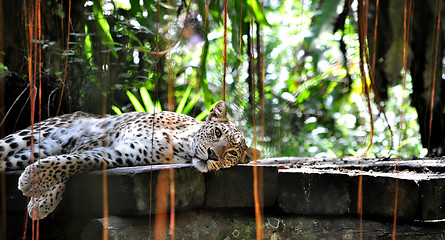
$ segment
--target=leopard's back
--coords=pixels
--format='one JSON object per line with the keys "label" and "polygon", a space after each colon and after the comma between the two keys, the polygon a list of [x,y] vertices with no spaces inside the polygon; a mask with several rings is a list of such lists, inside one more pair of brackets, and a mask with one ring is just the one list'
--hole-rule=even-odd
{"label": "leopard's back", "polygon": [[[10,135],[0,141],[0,171],[22,169],[35,160],[57,155],[64,154],[79,153],[100,147],[117,147],[128,138],[134,141],[142,141],[146,148],[155,148],[152,152],[159,155],[163,153],[158,150],[166,150],[160,145],[165,145],[166,139],[162,137],[163,131],[170,133],[174,139],[180,137],[182,141],[190,142],[195,129],[193,126],[199,126],[200,122],[188,116],[169,112],[162,112],[154,114],[150,114],[141,112],[131,112],[102,118],[97,115],[89,114],[82,112],[77,112],[72,114],[68,114],[46,120]],[[145,156],[148,157],[155,157],[153,163],[166,163],[158,156]],[[188,151],[187,145],[182,151]],[[187,157],[186,154],[179,154],[183,157]],[[159,134],[152,135],[157,132]]]}
{"label": "leopard's back", "polygon": [[[50,153],[42,151],[42,141],[46,140],[46,148],[55,149],[58,142],[50,141],[50,137],[55,131],[81,119],[87,118],[92,119],[98,119],[100,116],[79,111],[74,113],[61,115],[61,116],[51,118],[35,124],[27,128],[11,134],[0,140],[0,171],[20,169],[24,168],[29,164],[30,158],[39,158]],[[22,154],[27,151],[29,151],[27,155]],[[31,148],[34,150],[31,157]]]}

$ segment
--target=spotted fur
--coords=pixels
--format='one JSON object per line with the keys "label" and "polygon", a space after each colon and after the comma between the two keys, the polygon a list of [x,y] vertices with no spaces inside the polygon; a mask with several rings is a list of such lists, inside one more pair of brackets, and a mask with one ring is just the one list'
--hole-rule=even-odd
{"label": "spotted fur", "polygon": [[23,130],[10,135],[0,141],[0,171],[21,169],[25,169],[19,179],[18,188],[27,196],[31,197],[28,207],[28,213],[34,219],[41,219],[45,217],[55,209],[61,200],[67,181],[71,175],[94,169],[102,168],[105,163],[107,168],[155,164],[178,163],[192,163],[195,168],[202,172],[231,167],[239,163],[245,163],[260,156],[259,151],[246,145],[244,136],[233,123],[227,120],[225,103],[221,100],[214,107],[205,121],[201,122],[191,117],[171,112],[162,112],[153,114],[134,112],[102,118],[98,116],[79,112],[49,119]]}

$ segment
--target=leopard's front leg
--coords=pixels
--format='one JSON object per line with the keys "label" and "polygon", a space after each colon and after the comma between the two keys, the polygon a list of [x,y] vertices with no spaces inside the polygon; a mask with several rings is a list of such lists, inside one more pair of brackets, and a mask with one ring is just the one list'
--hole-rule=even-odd
{"label": "leopard's front leg", "polygon": [[45,217],[56,208],[61,199],[61,195],[65,188],[65,183],[70,176],[90,170],[102,168],[104,163],[107,168],[149,164],[150,155],[147,146],[141,142],[136,140],[127,140],[109,147],[101,147],[78,153],[52,156],[42,159],[27,167],[21,175],[19,179],[18,187],[24,195],[32,197],[34,201],[29,203],[28,208],[29,214],[33,219]]}
{"label": "leopard's front leg", "polygon": [[64,192],[66,183],[69,177],[75,174],[102,167],[104,163],[109,167],[114,166],[114,156],[116,152],[108,148],[102,147],[77,154],[72,154],[52,156],[42,159],[27,167],[21,175],[19,179],[18,187],[24,195],[31,197],[28,207],[29,216],[34,219],[41,219],[45,217],[54,210],[62,199],[62,193]]}
{"label": "leopard's front leg", "polygon": [[31,196],[32,191],[39,192],[43,194],[50,191],[55,182],[65,177],[73,176],[72,175],[101,167],[105,163],[108,167],[112,166],[111,160],[113,156],[114,152],[107,148],[98,148],[78,154],[66,154],[48,157],[40,160],[26,167],[19,179],[18,188],[22,191],[24,195]]}

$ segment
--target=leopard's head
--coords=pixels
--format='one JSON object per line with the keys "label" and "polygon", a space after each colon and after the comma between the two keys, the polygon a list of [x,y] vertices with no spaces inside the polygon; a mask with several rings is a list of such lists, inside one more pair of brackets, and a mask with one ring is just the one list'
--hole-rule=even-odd
{"label": "leopard's head", "polygon": [[245,140],[243,133],[231,122],[226,119],[226,106],[224,101],[219,101],[211,111],[203,124],[193,138],[193,164],[200,172],[206,172],[223,168],[229,168],[238,164],[239,163],[246,163],[260,157],[260,153],[257,149],[247,146]]}

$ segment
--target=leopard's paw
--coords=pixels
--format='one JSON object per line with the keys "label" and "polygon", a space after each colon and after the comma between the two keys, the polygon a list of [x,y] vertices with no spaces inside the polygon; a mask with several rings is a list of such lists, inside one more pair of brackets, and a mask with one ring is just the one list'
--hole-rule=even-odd
{"label": "leopard's paw", "polygon": [[24,171],[19,178],[18,189],[21,190],[24,195],[29,196],[37,194],[40,195],[50,191],[52,186],[63,177],[55,172],[61,172],[56,170],[51,163],[55,162],[47,159],[36,162],[26,167]]}
{"label": "leopard's paw", "polygon": [[65,189],[67,178],[63,178],[51,187],[51,189],[44,194],[32,196],[28,204],[28,214],[33,220],[42,219],[46,217],[55,210],[58,205],[62,199],[62,195]]}
{"label": "leopard's paw", "polygon": [[34,177],[34,171],[29,168],[32,166],[28,166],[20,176],[18,182],[18,188],[25,196],[29,196],[35,181],[33,181]]}
{"label": "leopard's paw", "polygon": [[34,195],[38,192],[43,194],[46,192],[44,188],[39,185],[42,185],[43,179],[40,178],[38,168],[35,163],[26,167],[24,171],[20,176],[18,182],[18,189],[22,191],[23,195],[28,196]]}

